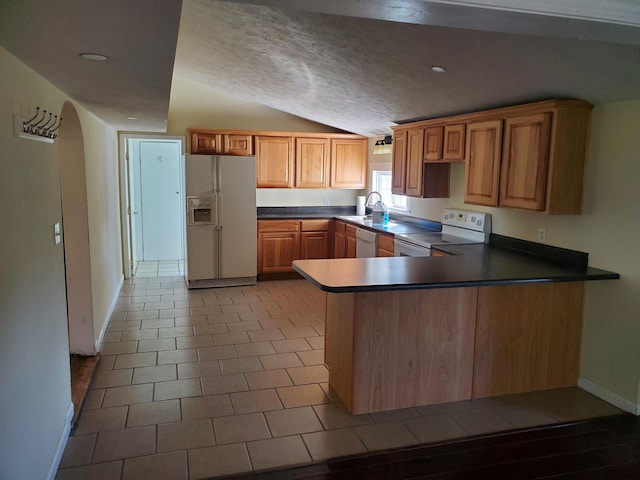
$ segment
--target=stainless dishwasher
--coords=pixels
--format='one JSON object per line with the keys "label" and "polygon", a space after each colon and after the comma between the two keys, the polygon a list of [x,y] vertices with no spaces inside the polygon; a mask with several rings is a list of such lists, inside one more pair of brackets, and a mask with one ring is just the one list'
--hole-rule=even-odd
{"label": "stainless dishwasher", "polygon": [[360,258],[375,257],[377,253],[378,242],[377,237],[378,237],[377,233],[361,228],[356,228],[356,257]]}

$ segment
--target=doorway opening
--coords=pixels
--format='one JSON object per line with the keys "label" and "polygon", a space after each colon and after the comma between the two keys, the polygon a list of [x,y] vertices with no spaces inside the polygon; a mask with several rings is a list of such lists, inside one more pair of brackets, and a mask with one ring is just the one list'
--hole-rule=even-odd
{"label": "doorway opening", "polygon": [[121,135],[121,174],[123,247],[125,278],[167,276],[179,277],[184,275],[185,226],[184,197],[184,138],[158,135],[126,135]]}

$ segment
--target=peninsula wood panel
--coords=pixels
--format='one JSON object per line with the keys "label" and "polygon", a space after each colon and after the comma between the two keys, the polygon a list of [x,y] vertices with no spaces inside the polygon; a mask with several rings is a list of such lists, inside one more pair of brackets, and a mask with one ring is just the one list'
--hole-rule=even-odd
{"label": "peninsula wood panel", "polygon": [[[327,327],[326,338],[327,348],[336,349],[326,358],[334,364],[329,366],[330,384],[353,414],[389,410],[421,405],[467,399],[471,397],[473,365],[473,350],[477,288],[456,288],[448,289],[367,292],[351,294],[328,294],[327,325],[336,322],[349,322],[353,324],[352,333],[348,338],[337,336],[336,328]],[[343,371],[350,361],[353,373],[350,393]],[[342,358],[343,363],[335,362],[335,358]],[[342,316],[338,319],[329,317],[337,314]],[[343,352],[351,348],[354,353]]]}
{"label": "peninsula wood panel", "polygon": [[353,370],[353,335],[354,293],[341,294],[327,293],[325,331],[325,363],[329,371],[330,383],[331,387],[349,410],[352,410]]}
{"label": "peninsula wood panel", "polygon": [[466,145],[467,160],[465,166],[465,203],[469,203],[490,206],[497,206],[499,200],[500,164],[501,152],[502,120],[492,120],[484,122],[471,123],[467,126]]}
{"label": "peninsula wood panel", "polygon": [[483,287],[479,287],[473,385],[473,397],[477,398],[572,386],[577,384],[579,365],[584,286],[584,282],[564,282]]}
{"label": "peninsula wood panel", "polygon": [[548,171],[551,113],[547,113],[511,118],[505,120],[503,153],[501,163],[500,206],[540,211],[545,210],[546,191]]}
{"label": "peninsula wood panel", "polygon": [[328,138],[314,138],[298,137],[295,139],[296,147],[296,152],[295,161],[296,165],[295,174],[295,187],[302,188],[327,188],[329,184],[329,142]]}

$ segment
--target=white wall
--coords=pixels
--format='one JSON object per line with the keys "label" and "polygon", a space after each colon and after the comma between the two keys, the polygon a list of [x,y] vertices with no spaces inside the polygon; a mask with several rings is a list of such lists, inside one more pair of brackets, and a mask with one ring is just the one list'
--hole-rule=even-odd
{"label": "white wall", "polygon": [[592,384],[608,399],[629,410],[637,409],[640,399],[640,256],[638,248],[640,233],[640,215],[636,210],[640,204],[640,162],[638,158],[640,150],[640,100],[595,106],[593,111],[582,215],[549,216],[539,213],[464,205],[464,165],[452,165],[451,182],[451,197],[445,201],[438,199],[411,199],[412,215],[433,220],[440,220],[444,206],[460,207],[492,213],[494,233],[536,242],[539,227],[546,228],[547,244],[589,253],[589,266],[619,272],[622,280],[591,282],[587,284],[582,351],[581,376],[587,385]]}
{"label": "white wall", "polygon": [[[65,100],[72,100],[0,47],[0,140],[2,147],[0,158],[0,220],[2,225],[0,267],[0,475],[3,480],[46,478],[57,454],[64,445],[66,417],[71,402],[63,246],[53,243],[53,224],[61,221],[61,208],[59,166],[54,145],[14,137],[12,114],[31,117],[37,106],[59,113]],[[99,333],[111,303],[116,296],[121,276],[116,167],[116,136],[114,131],[74,102],[82,124],[85,148],[94,298],[94,322]]]}

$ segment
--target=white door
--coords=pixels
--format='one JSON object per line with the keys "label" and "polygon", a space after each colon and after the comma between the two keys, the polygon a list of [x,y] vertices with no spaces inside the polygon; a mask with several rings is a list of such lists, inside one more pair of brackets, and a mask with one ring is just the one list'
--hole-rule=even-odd
{"label": "white door", "polygon": [[144,141],[140,142],[140,193],[143,261],[164,260],[182,260],[182,210],[181,195],[182,185],[180,163],[181,158],[180,143],[176,141]]}

